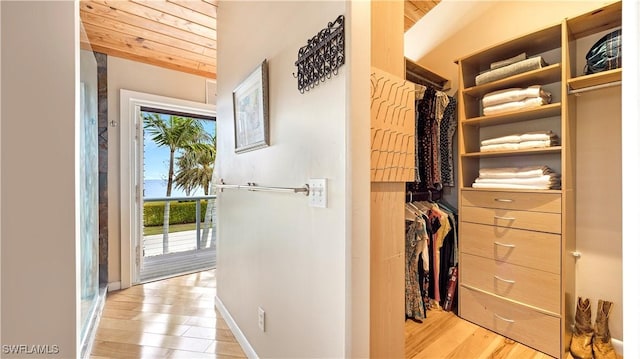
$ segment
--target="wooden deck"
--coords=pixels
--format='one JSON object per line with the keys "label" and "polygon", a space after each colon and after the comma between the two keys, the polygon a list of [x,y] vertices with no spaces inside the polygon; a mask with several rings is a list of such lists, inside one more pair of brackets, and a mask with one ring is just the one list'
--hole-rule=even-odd
{"label": "wooden deck", "polygon": [[215,268],[216,264],[216,250],[215,246],[216,242],[215,233],[215,227],[209,231],[209,236],[200,249],[197,249],[197,238],[195,230],[175,232],[169,234],[169,251],[166,255],[162,253],[163,247],[163,234],[144,236],[143,255],[142,264],[140,272],[140,280],[142,283],[165,278],[180,274],[192,273],[192,272]]}

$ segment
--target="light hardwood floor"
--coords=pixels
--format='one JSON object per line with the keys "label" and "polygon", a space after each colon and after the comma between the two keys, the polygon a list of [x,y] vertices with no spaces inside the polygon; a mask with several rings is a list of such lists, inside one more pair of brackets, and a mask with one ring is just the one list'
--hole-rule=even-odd
{"label": "light hardwood floor", "polygon": [[[91,353],[91,359],[113,358],[124,359],[133,358],[182,358],[187,359],[210,358],[247,358],[218,311],[213,308],[216,291],[216,270],[209,270],[145,284],[108,294]],[[409,320],[405,322],[405,358],[500,359],[550,359],[551,357],[464,320],[449,312],[434,310],[428,312],[427,318],[422,324]],[[566,359],[572,359],[569,354]]]}
{"label": "light hardwood floor", "polygon": [[[426,320],[421,323],[417,323],[411,320],[405,321],[405,358],[418,358],[485,359],[489,358],[494,359],[554,359],[552,357],[478,326],[459,317],[450,312],[438,310],[428,311]],[[572,359],[571,355],[567,353],[566,359]],[[617,359],[624,359],[619,353]]]}
{"label": "light hardwood floor", "polygon": [[114,358],[122,359],[129,358],[186,358],[190,359],[207,358],[247,358],[218,311],[214,309],[214,300],[216,293],[216,280],[215,269],[149,283],[110,293],[107,298],[91,353],[91,359]]}
{"label": "light hardwood floor", "polygon": [[410,358],[468,358],[481,359],[486,358],[519,359],[523,358],[534,359],[552,359],[548,355],[536,351],[519,343],[515,342],[460,318],[450,312],[432,310],[427,313],[427,317],[421,324],[408,319],[405,324],[405,357]]}

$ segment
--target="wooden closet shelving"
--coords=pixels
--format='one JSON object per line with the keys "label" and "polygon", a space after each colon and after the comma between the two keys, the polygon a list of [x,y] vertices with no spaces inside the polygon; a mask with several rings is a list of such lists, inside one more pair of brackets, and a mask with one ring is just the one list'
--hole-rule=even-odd
{"label": "wooden closet shelving", "polygon": [[557,81],[561,74],[561,65],[557,63],[543,67],[543,68],[512,76],[501,80],[468,88],[463,91],[464,95],[482,98],[483,95],[492,91],[513,87],[521,87],[531,82],[546,83]]}
{"label": "wooden closet shelving", "polygon": [[461,124],[467,126],[489,126],[512,123],[531,120],[534,119],[555,116],[559,116],[561,111],[561,103],[552,103],[550,104],[534,108],[494,115],[485,116],[481,116],[460,120]]}
{"label": "wooden closet shelving", "polygon": [[569,90],[575,90],[612,83],[622,80],[622,68],[617,68],[619,69],[615,69],[594,74],[580,76],[575,78],[569,79],[567,83]]}
{"label": "wooden closet shelving", "polygon": [[[480,51],[458,60],[459,72],[459,211],[460,215],[459,236],[460,263],[459,294],[459,314],[463,318],[557,358],[565,357],[569,346],[575,303],[575,262],[576,184],[575,177],[577,128],[581,123],[576,117],[576,100],[571,91],[607,84],[615,85],[621,81],[621,68],[590,75],[582,75],[585,60],[577,56],[577,43],[582,39],[621,27],[621,1],[596,10]],[[508,167],[522,167],[545,164],[562,177],[561,189],[532,190],[472,188],[481,168]],[[522,88],[538,84],[552,93],[552,103],[540,107],[487,116],[482,115],[481,101],[483,96],[492,91],[516,87]],[[560,145],[547,148],[490,152],[480,152],[480,142],[485,139],[550,129],[560,137]],[[513,57],[524,52],[528,57],[542,56],[548,66],[480,85],[475,85],[475,76],[490,68],[491,63]]]}
{"label": "wooden closet shelving", "polygon": [[[566,21],[568,46],[570,47],[570,56],[575,57],[575,42],[588,36],[603,32],[607,32],[621,27],[622,23],[621,13],[622,11],[622,2],[617,2],[610,5],[576,17]],[[572,66],[567,84],[569,90],[576,90],[621,81],[622,75],[622,68],[615,69],[598,73],[587,75],[582,75],[583,68],[579,66]]]}
{"label": "wooden closet shelving", "polygon": [[554,153],[559,154],[563,148],[560,146],[554,146],[552,147],[540,148],[517,150],[494,151],[490,152],[473,152],[462,154],[461,157],[469,158],[478,157],[490,158],[495,157],[501,157],[519,155],[524,155],[545,154]]}

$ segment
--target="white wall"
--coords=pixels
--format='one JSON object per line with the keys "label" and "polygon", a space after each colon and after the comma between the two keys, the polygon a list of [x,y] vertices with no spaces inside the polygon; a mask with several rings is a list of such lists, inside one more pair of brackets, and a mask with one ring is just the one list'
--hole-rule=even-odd
{"label": "white wall", "polygon": [[[621,193],[619,178],[621,149],[615,146],[620,143],[620,93],[619,89],[585,94],[578,100],[578,134],[577,213],[578,217],[577,248],[583,255],[577,263],[576,296],[589,297],[593,304],[593,319],[599,298],[615,302],[610,321],[611,334],[615,339],[622,340],[622,288]],[[436,24],[442,19],[430,19],[429,16],[437,16],[437,11],[427,14],[420,25],[409,30],[405,36],[405,54],[452,81],[452,92],[458,89],[458,69],[455,60],[493,45],[562,21],[562,19],[579,15],[612,2],[608,1],[496,1],[480,3],[474,20],[459,28],[448,28],[443,33],[426,22]],[[606,167],[589,165],[593,154],[602,153],[605,147],[609,149],[606,155],[612,158]],[[598,199],[603,203],[606,219],[593,212]],[[466,12],[469,2],[444,1],[448,7],[462,6]],[[423,37],[440,39],[437,44],[426,46],[420,43]],[[602,189],[592,194],[584,190],[598,187]],[[607,177],[606,173],[619,173],[613,178]],[[585,48],[578,48],[577,55],[585,52]],[[603,118],[617,123],[604,124]]]}
{"label": "white wall", "polygon": [[[2,206],[2,168],[2,148],[0,145],[0,269],[1,269],[2,250],[1,252],[2,245],[2,220],[1,222],[2,214],[1,210]],[[2,309],[2,279],[1,281],[2,276],[0,274],[0,343],[3,343],[2,338]],[[2,97],[1,84],[0,86],[0,140],[2,137],[2,107],[1,105],[2,101]],[[0,46],[0,85],[2,82],[1,78],[2,60],[2,52],[1,50],[2,46]],[[2,17],[2,6],[0,6],[0,21]],[[1,39],[2,35],[1,26],[0,27],[0,43],[2,43]]]}
{"label": "white wall", "polygon": [[[120,90],[124,89],[151,94],[204,103],[205,99],[205,88],[206,78],[175,71],[111,56],[107,57],[108,92],[108,121],[120,124]],[[118,127],[109,126],[108,139],[109,143],[108,154],[108,214],[109,220],[108,229],[109,233],[108,250],[108,283],[119,283],[121,266],[120,261],[120,198],[120,128]]]}
{"label": "white wall", "polygon": [[[79,255],[77,203],[78,188],[77,173],[78,138],[79,24],[79,10],[76,2],[3,2],[1,23],[2,31],[2,134],[1,142],[2,164],[2,238],[2,344],[59,345],[59,358],[73,358],[78,354],[79,330]],[[19,355],[4,355],[5,358],[26,356],[24,352]],[[28,357],[53,357],[46,354]]]}
{"label": "white wall", "polygon": [[[346,66],[339,69],[340,73],[307,93],[299,94],[296,80],[293,76],[298,49],[310,38],[346,11],[345,2],[243,2],[219,2],[218,95],[218,175],[228,183],[255,182],[262,185],[283,186],[301,186],[310,178],[328,178],[329,208],[309,208],[306,197],[296,194],[249,192],[228,190],[218,195],[218,249],[217,294],[259,357],[345,357],[346,293],[346,171],[347,101]],[[269,92],[271,147],[241,154],[234,154],[234,130],[232,100],[233,89],[265,58],[269,61]],[[258,305],[266,310],[266,333],[258,330],[257,311]]]}
{"label": "white wall", "polygon": [[[637,120],[640,113],[640,103],[638,99],[640,83],[640,73],[637,66],[627,66],[623,72],[622,97],[623,116],[622,121],[622,189],[623,196],[622,201],[623,209],[622,213],[623,235],[623,273],[627,273],[623,279],[623,301],[632,304],[626,306],[624,318],[624,332],[628,338],[638,338],[640,334],[640,307],[634,304],[640,300],[640,291],[637,274],[640,270],[639,256],[640,252],[640,243],[637,239],[640,232],[640,223],[637,216],[637,210],[640,199],[640,188],[638,184],[640,149],[640,125]],[[640,46],[640,3],[626,0],[623,4],[623,24],[626,32],[623,37],[624,61],[629,64],[637,64],[640,60],[639,52]],[[624,348],[624,357],[629,358],[640,358],[640,341],[634,340],[628,340]]]}

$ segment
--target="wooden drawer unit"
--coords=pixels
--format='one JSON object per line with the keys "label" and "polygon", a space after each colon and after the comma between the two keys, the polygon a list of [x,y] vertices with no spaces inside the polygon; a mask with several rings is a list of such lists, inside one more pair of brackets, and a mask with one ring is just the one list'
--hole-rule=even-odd
{"label": "wooden drawer unit", "polygon": [[461,205],[466,206],[492,208],[500,209],[533,211],[538,212],[561,213],[561,194],[552,193],[509,192],[501,191],[475,191],[463,190],[461,193]]}
{"label": "wooden drawer unit", "polygon": [[561,235],[557,234],[538,232],[480,224],[460,222],[459,227],[459,234],[462,239],[459,244],[460,253],[466,253],[506,262],[517,265],[553,273],[560,274]]}
{"label": "wooden drawer unit", "polygon": [[561,358],[561,327],[560,318],[539,312],[531,308],[508,301],[492,295],[471,289],[460,285],[460,314],[464,318],[488,329],[527,345],[537,350],[548,354],[557,358]]}
{"label": "wooden drawer unit", "polygon": [[559,315],[561,309],[560,286],[560,275],[511,264],[463,253],[460,257],[460,284],[467,286],[477,288],[509,299],[540,308]]}
{"label": "wooden drawer unit", "polygon": [[552,233],[561,233],[561,213],[536,212],[477,207],[469,207],[463,206],[460,210],[459,221],[466,222],[484,224],[502,227],[511,228],[531,230]]}

